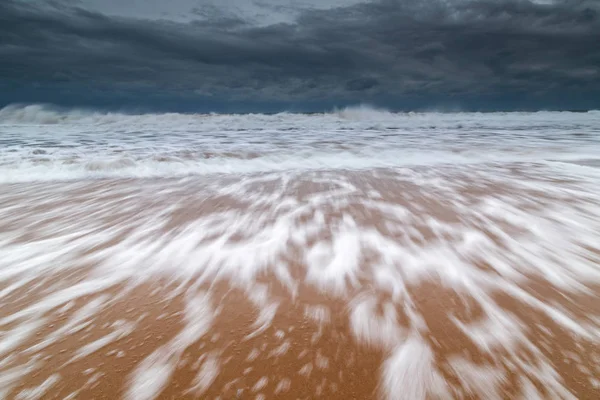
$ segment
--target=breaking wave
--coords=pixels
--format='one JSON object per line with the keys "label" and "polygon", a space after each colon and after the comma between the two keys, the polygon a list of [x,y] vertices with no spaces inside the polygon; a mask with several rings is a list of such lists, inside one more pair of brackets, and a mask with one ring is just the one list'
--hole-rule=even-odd
{"label": "breaking wave", "polygon": [[577,165],[595,166],[600,152],[600,142],[597,128],[600,124],[600,113],[516,113],[512,114],[450,113],[395,113],[365,105],[344,108],[325,114],[250,114],[246,115],[206,114],[127,114],[78,109],[62,109],[49,105],[12,105],[0,110],[0,183],[98,178],[174,177],[191,175],[257,173],[296,170],[360,170],[376,168],[401,168],[411,166],[521,162],[574,161]]}
{"label": "breaking wave", "polygon": [[104,120],[117,118],[121,114],[109,113],[103,113],[91,110],[75,109],[62,109],[53,105],[36,104],[26,105],[17,104],[10,105],[0,109],[0,123],[31,124],[38,124],[42,125],[51,124],[62,124],[78,122],[87,122],[89,123],[100,122]]}
{"label": "breaking wave", "polygon": [[[48,104],[13,104],[0,109],[0,123],[27,124],[38,124],[42,125],[57,124],[79,124],[83,123],[94,124],[110,123],[122,120],[139,118],[188,119],[211,116],[227,116],[232,114],[165,113],[139,113],[105,112],[88,109],[68,108],[63,108]],[[323,114],[346,120],[377,120],[391,117],[395,114],[387,110],[364,104],[332,110],[332,112]],[[289,112],[276,114],[258,115],[262,117],[270,117],[274,119],[289,116]],[[256,114],[244,114],[251,116]]]}
{"label": "breaking wave", "polygon": [[383,118],[388,118],[394,115],[393,113],[385,109],[379,108],[370,105],[364,104],[356,106],[352,106],[346,107],[342,109],[335,109],[333,114],[343,119],[356,120],[377,120]]}
{"label": "breaking wave", "polygon": [[[0,109],[0,124],[20,124],[43,125],[72,124],[106,124],[130,121],[174,120],[187,121],[196,121],[200,118],[238,118],[242,117],[258,119],[278,120],[292,116],[312,116],[316,114],[307,114],[286,112],[275,114],[248,114],[190,113],[143,113],[104,111],[80,108],[64,108],[49,104],[13,104]],[[474,115],[479,113],[462,112],[459,108],[433,108],[420,112],[394,112],[366,104],[337,108],[330,112],[315,115],[326,116],[349,121],[376,121],[405,118],[411,116],[423,116],[439,114],[458,114]],[[511,115],[526,114],[556,114],[558,112],[540,111],[535,113],[525,112],[510,112]],[[587,114],[600,115],[600,110],[589,110]],[[571,114],[570,110],[559,113]],[[505,112],[485,114],[506,114]]]}

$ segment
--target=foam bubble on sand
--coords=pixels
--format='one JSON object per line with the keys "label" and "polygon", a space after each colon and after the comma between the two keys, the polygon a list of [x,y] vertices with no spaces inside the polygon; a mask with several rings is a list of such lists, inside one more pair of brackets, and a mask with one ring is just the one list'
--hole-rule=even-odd
{"label": "foam bubble on sand", "polygon": [[320,242],[310,249],[306,257],[306,262],[309,267],[307,274],[307,280],[313,282],[323,290],[339,294],[345,293],[348,289],[348,285],[355,286],[358,284],[356,275],[358,271],[361,253],[359,240],[355,232],[357,229],[354,223],[349,216],[344,219],[344,224],[336,235],[333,243]]}
{"label": "foam bubble on sand", "polygon": [[32,358],[26,363],[13,368],[3,368],[2,373],[0,376],[0,398],[6,398],[13,388],[21,379],[29,374],[34,371],[39,364],[39,360]]}
{"label": "foam bubble on sand", "polygon": [[265,387],[267,386],[268,382],[269,381],[267,377],[261,377],[252,388],[252,391],[257,392],[261,391]]}
{"label": "foam bubble on sand", "polygon": [[119,340],[131,334],[135,328],[135,324],[123,320],[119,320],[112,324],[113,332],[92,342],[86,344],[79,349],[77,351],[74,357],[68,362],[70,363],[86,357],[95,352],[118,340]]}
{"label": "foam bubble on sand", "polygon": [[385,362],[383,367],[382,388],[387,400],[424,400],[432,396],[450,397],[444,380],[435,366],[431,349],[419,336],[409,336],[406,341],[399,345]]}
{"label": "foam bubble on sand", "polygon": [[275,390],[275,395],[277,395],[288,392],[290,388],[291,384],[291,380],[288,378],[284,378],[278,382],[276,387]]}
{"label": "foam bubble on sand", "polygon": [[206,356],[201,365],[193,381],[192,386],[189,390],[189,392],[197,396],[202,395],[211,385],[215,380],[219,374],[219,360],[216,354],[212,353]]}
{"label": "foam bubble on sand", "polygon": [[58,374],[54,374],[49,377],[37,387],[33,388],[23,389],[16,395],[15,400],[38,400],[44,398],[44,396],[62,377]]}
{"label": "foam bubble on sand", "polygon": [[[494,366],[478,366],[464,358],[456,356],[449,360],[449,365],[465,389],[467,393],[484,398],[492,400],[499,400],[504,398],[499,389],[502,383],[506,381],[506,373],[502,368]],[[526,380],[524,390],[531,394],[532,390]],[[536,397],[523,397],[525,399],[534,398]]]}
{"label": "foam bubble on sand", "polygon": [[354,300],[351,309],[350,321],[353,333],[359,342],[372,346],[379,347],[387,350],[392,348],[404,338],[405,332],[398,322],[396,306],[388,301],[380,306],[382,309],[382,313],[377,312],[378,305],[376,297],[368,297]]}
{"label": "foam bubble on sand", "polygon": [[[156,350],[142,361],[136,368],[132,375],[130,385],[127,392],[127,399],[151,400],[158,397],[167,384],[176,367],[181,356],[186,349],[209,331],[213,315],[210,299],[206,293],[202,292],[196,293],[188,292],[187,296],[183,329],[169,342]],[[202,377],[199,382],[204,382]],[[207,367],[211,367],[210,362]]]}
{"label": "foam bubble on sand", "polygon": [[501,350],[515,350],[517,345],[528,341],[525,334],[526,327],[520,320],[509,313],[504,312],[497,305],[493,305],[487,303],[479,303],[484,305],[485,316],[476,322],[467,324],[452,315],[451,320],[483,351],[492,354]]}
{"label": "foam bubble on sand", "polygon": [[176,364],[172,359],[174,355],[168,348],[160,348],[147,357],[136,367],[127,390],[126,398],[129,400],[152,400],[158,397],[167,384],[175,368]]}
{"label": "foam bubble on sand", "polygon": [[101,311],[108,301],[108,295],[100,295],[93,299],[77,310],[70,317],[65,324],[59,327],[38,343],[26,349],[26,352],[31,353],[35,353],[51,345],[64,336],[74,334],[89,326],[95,315]]}
{"label": "foam bubble on sand", "polygon": [[10,351],[14,349],[32,335],[45,323],[44,319],[40,318],[41,319],[31,320],[19,325],[8,332],[3,332],[0,342],[0,356],[6,356]]}

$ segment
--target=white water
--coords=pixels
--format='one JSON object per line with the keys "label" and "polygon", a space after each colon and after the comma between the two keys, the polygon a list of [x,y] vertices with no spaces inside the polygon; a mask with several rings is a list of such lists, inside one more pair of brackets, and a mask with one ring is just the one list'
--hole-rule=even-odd
{"label": "white water", "polygon": [[[600,307],[595,308],[600,280],[600,113],[434,114],[397,114],[363,108],[318,115],[132,115],[53,111],[43,107],[8,108],[0,112],[0,306],[8,307],[20,300],[27,304],[0,317],[2,358],[30,341],[27,363],[15,356],[0,363],[0,398],[33,371],[44,371],[39,385],[18,392],[24,398],[68,384],[60,368],[49,373],[42,352],[55,342],[91,328],[124,294],[107,296],[105,291],[125,283],[134,287],[161,277],[180,286],[171,295],[183,295],[182,330],[139,360],[127,376],[126,398],[155,399],[167,387],[186,351],[205,335],[216,335],[219,298],[201,285],[222,282],[245,289],[246,299],[258,313],[243,341],[266,335],[283,312],[281,301],[259,278],[261,274],[272,274],[293,300],[304,284],[344,303],[350,334],[358,344],[384,352],[385,359],[378,372],[381,396],[387,399],[453,398],[459,389],[483,398],[500,399],[510,370],[519,376],[515,397],[524,398],[575,398],[574,391],[556,358],[575,364],[583,372],[579,380],[593,396],[600,365],[587,359],[600,359],[597,349],[600,338]],[[316,375],[319,369],[338,368],[317,341],[322,328],[332,325],[336,313],[324,299],[322,304],[304,304],[305,318],[318,326],[315,342],[304,348],[288,344],[286,332],[278,330],[273,348],[248,350],[239,362],[253,362],[263,353],[276,358],[295,351],[317,351],[316,362],[302,361],[293,377],[259,376],[244,392],[288,391],[295,378]],[[138,331],[143,316],[115,316],[102,335],[81,344],[66,356],[64,366],[101,351],[126,357],[133,351],[122,343]],[[219,347],[201,356],[190,393],[206,393],[226,368]],[[451,348],[457,334],[488,358],[477,363],[464,351],[455,351],[441,361],[435,343]],[[60,313],[71,316],[44,337],[35,334]],[[51,277],[75,271],[86,271],[81,280],[52,282]],[[448,301],[427,310],[444,293],[456,294],[462,306]],[[416,288],[435,281],[435,294],[421,294]],[[531,288],[540,281],[543,288],[562,294],[554,298]],[[518,303],[517,310],[500,302],[499,294]],[[100,371],[89,378],[89,386],[102,379]],[[442,372],[452,375],[459,384],[445,382]],[[479,311],[466,318],[463,309]],[[443,329],[436,325],[441,318],[448,325]],[[554,339],[563,332],[568,339]],[[527,318],[517,311],[528,310]]]}
{"label": "white water", "polygon": [[221,173],[249,173],[294,170],[345,169],[363,169],[422,165],[490,162],[562,160],[596,164],[600,158],[600,112],[574,113],[565,112],[511,113],[396,114],[364,107],[346,109],[328,114],[226,115],[148,114],[132,115],[75,110],[59,111],[43,106],[32,105],[19,107],[13,106],[0,110],[0,182],[48,181],[96,177],[164,177]]}

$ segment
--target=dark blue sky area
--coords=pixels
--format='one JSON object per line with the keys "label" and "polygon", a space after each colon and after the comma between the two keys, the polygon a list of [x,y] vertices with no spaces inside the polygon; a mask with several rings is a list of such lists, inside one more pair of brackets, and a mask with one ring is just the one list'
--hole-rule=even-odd
{"label": "dark blue sky area", "polygon": [[2,0],[0,10],[0,106],[15,103],[50,103],[70,107],[94,107],[116,109],[197,112],[243,112],[320,111],[352,104],[367,103],[395,110],[479,110],[600,109],[600,2],[592,0],[425,0],[417,2],[401,0],[341,0],[305,1],[301,7],[290,0],[251,1],[247,0],[176,0],[166,3],[150,0],[127,3],[108,0],[61,0],[30,2],[17,0]]}

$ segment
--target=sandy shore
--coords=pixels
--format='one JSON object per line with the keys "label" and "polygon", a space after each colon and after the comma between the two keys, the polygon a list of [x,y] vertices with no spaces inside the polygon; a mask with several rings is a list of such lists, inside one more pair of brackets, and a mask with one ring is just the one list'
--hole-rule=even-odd
{"label": "sandy shore", "polygon": [[[574,337],[551,318],[504,295],[498,295],[497,301],[506,313],[520,323],[521,334],[491,326],[479,335],[470,337],[458,327],[456,321],[468,324],[482,319],[482,310],[476,303],[433,282],[409,289],[416,313],[422,317],[422,326],[415,326],[416,319],[408,317],[404,305],[377,291],[360,288],[351,296],[331,297],[301,285],[293,299],[276,278],[266,276],[251,288],[233,287],[225,283],[191,284],[177,288],[171,283],[158,280],[129,287],[114,287],[77,299],[38,315],[29,331],[21,330],[22,340],[1,363],[4,398],[159,399],[195,398],[302,399],[322,398],[335,399],[422,398],[523,398],[536,391],[544,398],[556,397],[586,399],[597,398],[600,354],[597,341]],[[576,312],[583,319],[591,314],[600,315],[597,287],[590,295],[579,299]],[[9,298],[20,311],[35,303],[38,290],[23,292],[25,300],[16,292]],[[542,302],[560,301],[556,293],[540,293]],[[0,315],[3,320],[19,311],[3,307]],[[562,299],[564,307],[576,307],[571,300]],[[9,330],[18,325],[8,322],[2,329]],[[546,287],[547,283],[538,282],[538,288]]]}
{"label": "sandy shore", "polygon": [[593,399],[600,398],[600,280],[598,276],[597,216],[589,190],[546,178],[530,189],[503,174],[501,183],[465,176],[455,187],[441,187],[434,173],[404,181],[381,174],[367,181],[363,175],[289,181],[259,177],[251,181],[223,180],[214,184],[199,181],[145,182],[123,181],[48,185],[13,185],[0,200],[0,397],[8,399],[338,399]]}

